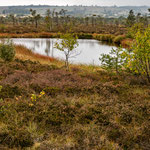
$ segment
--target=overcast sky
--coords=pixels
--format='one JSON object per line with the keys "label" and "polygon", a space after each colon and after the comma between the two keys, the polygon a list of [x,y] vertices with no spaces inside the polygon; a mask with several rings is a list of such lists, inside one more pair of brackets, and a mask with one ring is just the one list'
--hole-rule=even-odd
{"label": "overcast sky", "polygon": [[140,6],[142,5],[146,5],[150,6],[150,0],[0,0],[0,6],[17,5],[27,5],[34,4],[39,5],[37,4],[46,5],[44,4],[49,5],[68,5],[66,4],[71,5],[92,5],[109,6],[115,5],[119,6],[122,5],[120,6],[127,5],[136,5]]}

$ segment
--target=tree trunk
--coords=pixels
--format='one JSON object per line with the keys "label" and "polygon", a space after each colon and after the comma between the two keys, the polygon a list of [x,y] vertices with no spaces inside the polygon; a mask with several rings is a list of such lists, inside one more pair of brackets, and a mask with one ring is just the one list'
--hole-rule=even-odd
{"label": "tree trunk", "polygon": [[65,65],[67,72],[69,69],[69,65],[68,56],[66,54],[66,58]]}

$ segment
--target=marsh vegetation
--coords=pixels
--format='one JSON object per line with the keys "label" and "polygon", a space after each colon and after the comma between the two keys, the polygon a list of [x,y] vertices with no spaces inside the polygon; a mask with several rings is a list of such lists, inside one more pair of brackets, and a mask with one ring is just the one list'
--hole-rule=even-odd
{"label": "marsh vegetation", "polygon": [[[20,45],[15,45],[10,42],[0,44],[0,149],[17,150],[17,149],[34,150],[92,150],[97,150],[101,149],[106,150],[150,150],[150,123],[149,119],[150,113],[150,42],[150,28],[143,24],[136,24],[135,17],[131,10],[127,20],[129,27],[127,34],[103,34],[93,33],[89,29],[90,33],[76,33],[67,32],[66,34],[60,33],[42,33],[44,32],[20,34],[21,29],[16,30],[15,21],[9,29],[6,25],[7,33],[1,33],[0,37],[21,37],[37,37],[41,36],[49,38],[50,36],[55,37],[62,37],[62,42],[55,45],[57,49],[65,52],[66,60],[65,62],[52,57],[41,55],[33,52],[24,46]],[[99,55],[102,62],[102,66],[69,64],[69,54],[77,45],[77,37],[84,37],[93,38],[104,41],[127,45],[126,50],[121,47],[113,49],[110,54]],[[34,31],[41,30],[39,22],[41,18],[34,10],[31,10],[32,16],[33,29],[38,28]],[[64,12],[62,21],[64,21],[61,25],[66,28],[67,19]],[[52,19],[50,14],[47,13],[47,20]],[[55,20],[55,23],[59,23],[59,20]],[[15,34],[9,31],[16,31]],[[120,32],[120,28],[115,29]],[[131,26],[130,22],[135,23]],[[81,26],[77,26],[79,30]],[[51,30],[51,26],[47,29]],[[14,21],[14,16],[11,17]],[[125,39],[128,37],[130,40]]]}

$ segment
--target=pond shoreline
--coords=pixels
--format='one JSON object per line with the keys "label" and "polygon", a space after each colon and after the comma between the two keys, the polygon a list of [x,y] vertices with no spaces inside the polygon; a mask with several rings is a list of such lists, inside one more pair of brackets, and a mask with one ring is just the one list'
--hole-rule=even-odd
{"label": "pond shoreline", "polygon": [[[78,36],[79,39],[94,39],[100,41],[105,42],[109,44],[115,44],[113,45],[118,46],[122,45],[123,48],[128,48],[132,45],[133,41],[133,39],[126,38],[126,36],[124,35],[120,35],[104,34],[98,34],[92,33],[94,34],[86,33],[73,33]],[[60,38],[60,36],[64,33],[52,33],[46,32],[42,32],[40,33],[32,33],[16,34],[4,33],[0,33],[0,38]]]}
{"label": "pond shoreline", "polygon": [[[117,47],[113,45],[109,45],[106,43],[104,43],[94,39],[90,40],[91,39],[78,39],[79,46],[70,54],[70,62],[74,64],[80,64],[78,63],[85,64],[91,64],[98,65],[100,64],[100,60],[99,59],[102,53],[103,54],[109,54],[112,48],[116,48]],[[65,57],[63,52],[56,49],[54,46],[56,42],[61,41],[60,39],[54,38],[46,39],[48,38],[16,38],[12,38],[12,42],[17,45],[23,45],[34,52],[45,56],[48,56],[61,59],[61,60],[65,60]],[[79,53],[81,54],[79,55],[75,55]]]}

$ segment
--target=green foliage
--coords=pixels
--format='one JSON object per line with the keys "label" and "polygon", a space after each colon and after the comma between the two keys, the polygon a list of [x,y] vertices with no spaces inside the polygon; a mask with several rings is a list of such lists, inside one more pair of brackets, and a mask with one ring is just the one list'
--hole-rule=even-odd
{"label": "green foliage", "polygon": [[136,40],[132,47],[132,52],[130,53],[126,53],[127,61],[127,65],[126,67],[130,69],[133,73],[136,73],[140,75],[146,75],[149,82],[150,82],[150,28],[146,28],[144,32],[142,32],[139,30],[136,35],[135,40]]}
{"label": "green foliage", "polygon": [[69,69],[69,59],[70,57],[74,57],[78,54],[74,53],[74,52],[73,50],[78,47],[78,45],[77,36],[72,35],[74,34],[66,33],[68,34],[61,35],[60,39],[61,38],[62,39],[60,43],[58,42],[56,42],[55,47],[56,48],[59,50],[64,52],[66,58],[65,59],[65,66],[67,69],[68,71]]}
{"label": "green foliage", "polygon": [[124,60],[122,56],[123,51],[121,47],[116,49],[112,48],[112,49],[110,53],[108,54],[102,54],[100,60],[102,64],[102,67],[108,70],[112,70],[115,69],[115,70],[118,74],[121,69],[124,62]]}
{"label": "green foliage", "polygon": [[9,41],[9,39],[6,43],[5,41],[1,43],[0,44],[0,59],[1,57],[4,61],[9,62],[13,60],[15,56],[15,49],[13,45],[12,41]]}
{"label": "green foliage", "polygon": [[140,29],[141,32],[144,31],[144,24],[142,23],[137,23],[135,24],[131,27],[128,28],[128,32],[126,36],[128,37],[126,38],[130,38],[134,39],[136,35],[136,34]]}

